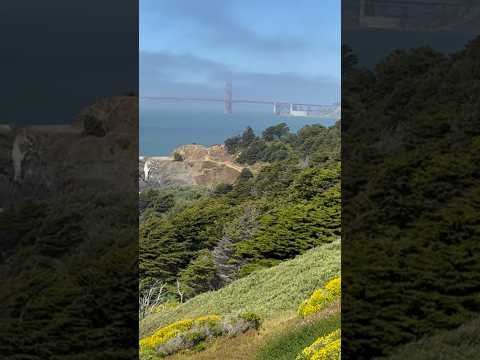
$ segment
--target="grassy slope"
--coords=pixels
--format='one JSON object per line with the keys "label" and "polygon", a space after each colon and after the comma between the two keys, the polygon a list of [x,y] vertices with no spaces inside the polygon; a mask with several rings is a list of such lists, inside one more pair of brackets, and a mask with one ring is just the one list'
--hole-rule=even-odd
{"label": "grassy slope", "polygon": [[455,360],[478,359],[480,352],[480,317],[466,324],[455,330],[444,332],[438,335],[427,338],[405,346],[396,354],[387,358],[389,360],[399,360],[403,359],[416,360]]}
{"label": "grassy slope", "polygon": [[220,290],[199,295],[177,308],[149,316],[140,323],[140,337],[144,337],[152,333],[157,329],[178,320],[209,314],[217,314],[222,315],[249,311],[253,311],[267,321],[290,318],[294,315],[299,304],[310,295],[313,290],[323,285],[325,281],[340,274],[340,239],[332,243],[311,250],[305,254],[271,268],[257,272],[239,280]]}
{"label": "grassy slope", "polygon": [[341,318],[339,313],[340,308],[338,303],[322,312],[305,320],[298,317],[292,317],[287,319],[267,320],[259,331],[251,331],[233,338],[222,337],[215,339],[202,351],[181,353],[165,358],[165,360],[214,360],[218,359],[233,360],[293,360],[298,353],[319,337],[327,334],[339,327]]}
{"label": "grassy slope", "polygon": [[283,328],[277,333],[266,337],[266,343],[255,353],[255,360],[292,360],[306,347],[311,345],[318,337],[326,335],[341,327],[341,318],[338,307],[335,307],[333,316],[313,319],[307,322],[303,321],[297,322],[296,326]]}

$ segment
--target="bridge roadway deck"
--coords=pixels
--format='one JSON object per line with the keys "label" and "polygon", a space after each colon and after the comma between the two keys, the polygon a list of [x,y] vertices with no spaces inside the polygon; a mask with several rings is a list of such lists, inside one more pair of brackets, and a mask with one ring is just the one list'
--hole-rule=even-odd
{"label": "bridge roadway deck", "polygon": [[[232,99],[231,102],[234,103],[266,104],[270,105],[279,104],[290,104],[302,106],[307,106],[324,107],[328,108],[335,107],[335,105],[328,105],[314,104],[300,103],[284,101],[258,100],[243,99]],[[224,103],[226,99],[213,98],[191,97],[163,97],[145,96],[141,96],[140,99],[151,100],[161,100],[184,101],[196,101],[219,102]]]}

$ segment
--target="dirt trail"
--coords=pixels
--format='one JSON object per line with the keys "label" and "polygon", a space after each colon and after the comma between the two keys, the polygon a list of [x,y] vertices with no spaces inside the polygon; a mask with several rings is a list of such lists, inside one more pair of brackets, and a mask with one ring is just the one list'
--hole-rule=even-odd
{"label": "dirt trail", "polygon": [[213,162],[217,164],[224,165],[237,171],[240,172],[246,167],[239,165],[238,165],[228,161],[220,161],[212,159],[208,154],[205,158],[205,161],[208,161]]}

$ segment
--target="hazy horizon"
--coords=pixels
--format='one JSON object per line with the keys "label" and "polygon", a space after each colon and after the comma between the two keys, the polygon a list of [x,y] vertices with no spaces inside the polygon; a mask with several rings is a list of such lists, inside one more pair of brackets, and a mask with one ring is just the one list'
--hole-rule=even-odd
{"label": "hazy horizon", "polygon": [[233,80],[233,98],[252,98],[260,100],[303,102],[319,104],[328,104],[340,101],[341,49],[340,42],[340,3],[335,0],[326,0],[320,4],[313,0],[278,3],[271,0],[261,1],[206,0],[201,2],[182,0],[142,0],[140,4],[140,94],[152,96],[210,97],[223,98],[225,81]]}

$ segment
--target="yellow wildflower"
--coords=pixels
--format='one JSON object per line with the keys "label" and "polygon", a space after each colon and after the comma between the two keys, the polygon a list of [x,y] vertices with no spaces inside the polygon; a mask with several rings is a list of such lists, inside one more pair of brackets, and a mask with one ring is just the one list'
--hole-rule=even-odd
{"label": "yellow wildflower", "polygon": [[141,339],[139,344],[141,349],[150,348],[154,348],[164,343],[178,335],[179,333],[190,330],[194,325],[200,325],[212,322],[218,321],[222,318],[216,315],[210,315],[208,316],[204,316],[193,319],[181,320],[171,324],[158,330],[153,334],[145,338]]}
{"label": "yellow wildflower", "polygon": [[333,301],[341,295],[341,278],[337,277],[327,282],[322,289],[318,289],[313,292],[309,299],[305,300],[299,307],[298,312],[300,316],[307,316],[313,314],[322,310]]}
{"label": "yellow wildflower", "polygon": [[340,338],[341,334],[341,330],[337,328],[337,330],[323,337],[319,337],[316,341],[306,348],[297,356],[296,360],[336,360],[340,359],[341,351],[341,342]]}
{"label": "yellow wildflower", "polygon": [[340,296],[341,294],[341,277],[337,277],[329,281],[324,287],[327,292],[332,296],[335,297],[335,298]]}
{"label": "yellow wildflower", "polygon": [[336,360],[341,359],[341,341],[342,340],[338,339],[317,350],[309,360]]}

